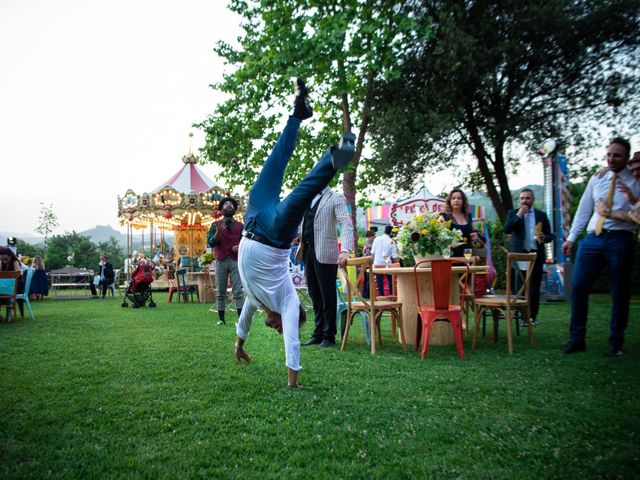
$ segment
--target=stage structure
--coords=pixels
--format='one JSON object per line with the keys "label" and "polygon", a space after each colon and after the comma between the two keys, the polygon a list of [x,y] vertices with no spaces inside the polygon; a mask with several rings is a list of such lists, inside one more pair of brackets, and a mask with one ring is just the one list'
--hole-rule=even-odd
{"label": "stage structure", "polygon": [[549,300],[565,300],[568,292],[569,283],[565,280],[570,279],[571,265],[567,260],[562,251],[562,245],[568,236],[571,225],[569,183],[567,159],[558,152],[558,143],[553,139],[547,139],[539,151],[544,165],[544,199],[545,211],[550,221],[552,231],[555,235],[554,241],[545,245],[546,262],[544,279],[542,288],[544,297]]}
{"label": "stage structure", "polygon": [[[206,240],[207,233],[211,223],[223,215],[218,209],[218,204],[221,198],[232,195],[221,186],[205,175],[197,165],[199,158],[190,152],[182,158],[183,166],[161,186],[154,189],[149,193],[138,194],[130,189],[122,196],[118,196],[118,215],[121,225],[127,226],[128,254],[133,253],[133,235],[135,231],[140,232],[142,239],[142,252],[145,248],[145,233],[148,229],[148,243],[152,255],[155,248],[160,248],[165,256],[165,230],[174,231],[174,250],[176,256],[189,257],[195,262],[195,257],[207,250]],[[241,222],[244,210],[244,202],[242,197],[234,195],[240,206],[236,215]]]}

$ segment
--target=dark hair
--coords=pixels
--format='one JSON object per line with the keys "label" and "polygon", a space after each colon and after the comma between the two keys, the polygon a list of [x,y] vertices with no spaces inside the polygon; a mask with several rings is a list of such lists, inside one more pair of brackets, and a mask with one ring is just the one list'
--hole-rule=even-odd
{"label": "dark hair", "polygon": [[307,318],[306,311],[302,304],[300,304],[299,311],[299,327],[304,325],[306,322]]}
{"label": "dark hair", "polygon": [[615,137],[610,141],[609,145],[613,144],[617,144],[622,146],[626,149],[627,153],[627,156],[629,156],[631,151],[631,146],[629,141],[621,137]]}
{"label": "dark hair", "polygon": [[535,194],[533,190],[529,188],[523,188],[520,192],[521,195],[523,192],[527,192],[531,193],[532,199],[533,200],[535,200]]}
{"label": "dark hair", "polygon": [[384,233],[388,235],[390,235],[392,232],[393,227],[390,225],[386,225],[385,228]]}
{"label": "dark hair", "polygon": [[375,237],[375,231],[373,230],[367,230],[366,234],[365,232],[365,237],[369,238],[370,237]]}
{"label": "dark hair", "polygon": [[218,206],[218,210],[222,211],[224,203],[228,201],[232,202],[234,206],[234,209],[237,210],[238,208],[238,203],[236,199],[232,197],[228,196],[226,196],[221,199]]}
{"label": "dark hair", "polygon": [[0,246],[0,255],[5,255],[9,256],[9,261],[5,264],[8,265],[13,271],[13,265],[15,261],[19,261],[19,259],[11,248],[4,246]]}
{"label": "dark hair", "polygon": [[469,212],[469,203],[467,198],[465,194],[462,190],[458,188],[454,188],[454,189],[450,191],[446,199],[445,204],[444,210],[446,214],[452,215],[451,200],[454,193],[460,193],[462,197],[463,202],[462,207],[462,213],[466,216]]}

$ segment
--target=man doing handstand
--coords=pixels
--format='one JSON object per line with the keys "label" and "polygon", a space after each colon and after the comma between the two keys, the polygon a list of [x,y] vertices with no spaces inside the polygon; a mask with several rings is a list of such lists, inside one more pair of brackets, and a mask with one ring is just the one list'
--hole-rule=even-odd
{"label": "man doing handstand", "polygon": [[312,111],[307,102],[308,90],[299,78],[296,83],[296,94],[293,112],[250,192],[248,204],[244,219],[243,237],[240,243],[238,259],[241,280],[246,294],[245,302],[237,326],[236,359],[250,362],[250,357],[243,348],[257,308],[262,307],[267,313],[267,325],[282,331],[285,347],[286,365],[288,369],[288,386],[298,388],[297,380],[300,364],[299,322],[304,313],[288,270],[289,249],[304,214],[314,197],[327,186],[339,169],[347,165],[353,159],[355,135],[350,132],[345,132],[338,147],[332,146],[298,185],[283,200],[279,199],[285,169],[294,151],[299,128],[302,121],[312,116]]}

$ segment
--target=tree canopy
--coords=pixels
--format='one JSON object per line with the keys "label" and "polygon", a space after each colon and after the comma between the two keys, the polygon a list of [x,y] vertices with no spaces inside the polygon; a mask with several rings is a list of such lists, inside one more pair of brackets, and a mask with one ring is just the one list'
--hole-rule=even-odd
{"label": "tree canopy", "polygon": [[640,93],[637,86],[640,79],[638,23],[640,4],[637,0],[590,0],[584,1],[552,0],[544,2],[469,0],[427,1],[421,2],[419,15],[432,21],[433,35],[417,42],[402,61],[401,72],[376,92],[371,125],[376,159],[371,166],[379,174],[392,172],[396,188],[410,189],[419,175],[450,165],[464,153],[471,154],[478,165],[467,177],[467,184],[485,189],[502,221],[513,204],[507,175],[510,169],[522,160],[509,154],[513,146],[526,144],[533,152],[545,137],[559,137],[574,145],[581,145],[597,126],[605,124],[620,132],[631,118],[631,108],[637,106]]}
{"label": "tree canopy", "polygon": [[378,83],[395,75],[398,60],[409,45],[428,36],[429,26],[417,20],[414,2],[344,0],[340,2],[330,1],[279,0],[264,2],[234,0],[229,8],[242,16],[244,33],[237,47],[221,42],[214,51],[225,60],[229,69],[222,81],[212,87],[229,95],[228,100],[218,106],[210,116],[198,126],[206,131],[205,160],[223,166],[222,175],[231,186],[241,185],[248,189],[253,183],[279,133],[279,127],[283,122],[283,112],[291,109],[292,79],[298,76],[308,80],[314,111],[313,121],[306,122],[299,136],[296,152],[285,173],[285,187],[291,188],[301,179],[331,143],[337,143],[343,130],[355,129],[357,134],[356,155],[352,167],[343,174],[343,187],[348,203],[355,207],[356,176],[371,118],[371,100]]}

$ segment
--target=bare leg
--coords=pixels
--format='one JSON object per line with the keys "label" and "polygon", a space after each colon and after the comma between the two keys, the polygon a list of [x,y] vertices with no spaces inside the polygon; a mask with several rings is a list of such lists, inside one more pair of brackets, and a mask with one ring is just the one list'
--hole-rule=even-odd
{"label": "bare leg", "polygon": [[299,388],[299,386],[297,382],[298,375],[298,371],[293,370],[289,368],[288,371],[288,386],[291,388]]}

